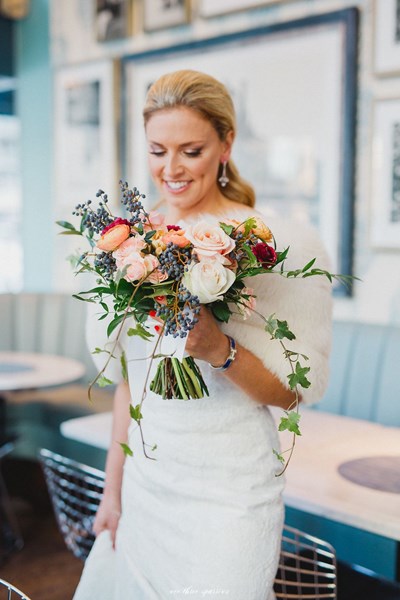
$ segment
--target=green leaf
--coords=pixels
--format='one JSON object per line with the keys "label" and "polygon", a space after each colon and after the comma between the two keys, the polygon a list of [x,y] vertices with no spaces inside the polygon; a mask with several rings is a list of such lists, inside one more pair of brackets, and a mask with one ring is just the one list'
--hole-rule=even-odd
{"label": "green leaf", "polygon": [[251,264],[257,264],[257,262],[258,262],[256,257],[253,253],[249,245],[248,244],[244,244],[242,245],[242,249],[245,252],[250,263]]}
{"label": "green leaf", "polygon": [[96,383],[100,387],[105,387],[109,385],[113,385],[114,382],[103,375],[101,376],[100,376]]}
{"label": "green leaf", "polygon": [[107,330],[107,336],[108,338],[111,334],[116,328],[123,320],[125,316],[125,314],[121,314],[114,318],[109,324]]}
{"label": "green leaf", "polygon": [[283,251],[275,253],[277,254],[277,259],[275,263],[275,266],[280,263],[284,261],[287,257],[289,250],[290,247],[288,247]]}
{"label": "green leaf", "polygon": [[120,441],[120,445],[123,451],[125,456],[128,457],[128,456],[131,457],[133,456],[133,452],[129,446],[125,443],[121,443]]}
{"label": "green leaf", "polygon": [[131,418],[137,422],[138,424],[143,417],[143,416],[140,409],[142,409],[141,408],[140,404],[139,404],[134,407],[135,406],[130,405],[129,409]]}
{"label": "green leaf", "polygon": [[301,362],[297,362],[295,372],[289,375],[288,376],[290,389],[294,389],[298,385],[304,388],[310,387],[311,383],[306,377],[306,374],[310,371],[310,367],[302,367],[300,363]]}
{"label": "green leaf", "polygon": [[281,418],[280,423],[278,428],[280,432],[281,431],[287,430],[297,435],[301,435],[299,427],[299,422],[301,415],[295,411],[284,411],[287,416]]}
{"label": "green leaf", "polygon": [[69,222],[61,220],[59,221],[55,221],[57,222],[55,223],[64,228],[72,231],[76,231],[76,229],[74,225]]}
{"label": "green leaf", "polygon": [[235,227],[233,225],[229,225],[222,222],[219,223],[221,229],[230,237]]}
{"label": "green leaf", "polygon": [[253,267],[244,269],[237,277],[237,281],[248,277],[252,277],[259,274],[269,273],[273,273],[273,272],[272,268],[266,269],[263,267],[259,266],[257,267]]}
{"label": "green leaf", "polygon": [[282,454],[278,453],[275,449],[273,449],[273,453],[279,461],[283,464],[285,464],[285,460]]}
{"label": "green leaf", "polygon": [[155,445],[150,449],[153,451],[155,451],[157,448],[157,444],[153,444]]}
{"label": "green leaf", "polygon": [[138,336],[146,341],[150,340],[155,335],[151,333],[141,324],[139,323],[133,328],[129,328],[127,332],[127,335],[131,337],[134,336]]}
{"label": "green leaf", "polygon": [[98,347],[96,347],[94,351],[91,352],[91,354],[98,354],[103,353],[110,354],[110,352],[104,349],[102,349]]}
{"label": "green leaf", "polygon": [[316,258],[313,258],[312,260],[303,267],[302,272],[304,273],[310,269],[314,264],[316,260]]}
{"label": "green leaf", "polygon": [[109,313],[109,309],[108,305],[104,302],[100,302],[100,304],[106,313],[107,314],[103,316],[105,316]]}
{"label": "green leaf", "polygon": [[152,230],[148,232],[147,232],[144,238],[144,240],[146,243],[150,243],[152,239],[156,232],[156,230]]}
{"label": "green leaf", "polygon": [[287,321],[283,321],[277,320],[277,327],[275,331],[274,336],[276,339],[282,339],[286,338],[290,340],[296,339],[296,337],[293,332],[289,330],[288,326]]}
{"label": "green leaf", "polygon": [[276,319],[274,314],[271,314],[266,320],[265,330],[274,338],[275,336],[275,332],[278,326],[278,320]]}
{"label": "green leaf", "polygon": [[79,231],[74,229],[72,232],[72,230],[68,230],[60,232],[58,235],[75,235],[82,236],[82,233]]}
{"label": "green leaf", "polygon": [[252,229],[256,227],[256,221],[254,217],[251,217],[245,221],[245,226],[244,235],[245,237],[248,236],[248,235]]}
{"label": "green leaf", "polygon": [[232,312],[229,308],[228,304],[222,301],[218,301],[211,304],[211,310],[213,314],[218,321],[224,322],[228,322]]}
{"label": "green leaf", "polygon": [[95,300],[94,300],[90,298],[83,298],[76,294],[72,294],[72,297],[81,301],[93,303],[96,303]]}
{"label": "green leaf", "polygon": [[123,351],[120,358],[121,368],[122,376],[125,381],[129,381],[128,380],[127,361],[125,352]]}

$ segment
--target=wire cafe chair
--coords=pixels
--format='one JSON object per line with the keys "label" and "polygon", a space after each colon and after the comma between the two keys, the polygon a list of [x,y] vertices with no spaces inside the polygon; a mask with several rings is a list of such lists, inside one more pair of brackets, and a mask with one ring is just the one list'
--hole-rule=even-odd
{"label": "wire cafe chair", "polygon": [[0,578],[0,600],[30,600],[30,598],[14,586],[6,581]]}
{"label": "wire cafe chair", "polygon": [[58,525],[68,549],[79,559],[85,560],[93,544],[95,537],[92,529],[93,523],[104,489],[104,472],[90,467],[52,452],[46,449],[41,449],[39,457],[44,473]]}
{"label": "wire cafe chair", "polygon": [[292,600],[317,600],[328,599],[337,600],[337,570],[335,550],[329,543],[286,525],[284,525],[280,559],[274,588],[277,599]]}

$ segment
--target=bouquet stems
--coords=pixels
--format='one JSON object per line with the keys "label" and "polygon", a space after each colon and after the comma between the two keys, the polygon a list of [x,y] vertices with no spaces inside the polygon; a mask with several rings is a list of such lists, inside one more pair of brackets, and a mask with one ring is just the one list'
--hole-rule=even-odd
{"label": "bouquet stems", "polygon": [[208,390],[199,368],[192,357],[189,356],[180,361],[177,358],[169,357],[164,358],[159,362],[156,373],[150,385],[150,390],[155,393],[160,395],[164,399],[170,399],[174,398],[187,400],[201,398],[205,395],[209,395]]}

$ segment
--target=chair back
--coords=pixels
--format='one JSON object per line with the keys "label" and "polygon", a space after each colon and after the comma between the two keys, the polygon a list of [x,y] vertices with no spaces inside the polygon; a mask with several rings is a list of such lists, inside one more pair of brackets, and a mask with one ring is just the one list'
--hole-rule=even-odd
{"label": "chair back", "polygon": [[280,559],[274,588],[277,599],[292,600],[317,600],[328,599],[337,600],[337,571],[335,550],[330,544],[291,527],[284,525]]}
{"label": "chair back", "polygon": [[85,560],[93,544],[95,537],[92,529],[93,523],[104,489],[104,472],[56,454],[46,449],[41,449],[39,457],[44,473],[58,525],[68,549],[79,559]]}
{"label": "chair back", "polygon": [[30,600],[30,598],[14,586],[2,579],[0,579],[0,600],[18,600],[16,599],[25,600]]}

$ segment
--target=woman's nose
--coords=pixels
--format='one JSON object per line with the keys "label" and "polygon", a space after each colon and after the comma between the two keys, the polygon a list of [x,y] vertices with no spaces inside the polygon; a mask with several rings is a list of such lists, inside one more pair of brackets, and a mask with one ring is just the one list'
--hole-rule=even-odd
{"label": "woman's nose", "polygon": [[178,155],[172,154],[166,155],[166,159],[164,167],[164,174],[169,176],[172,177],[182,172],[182,166]]}

